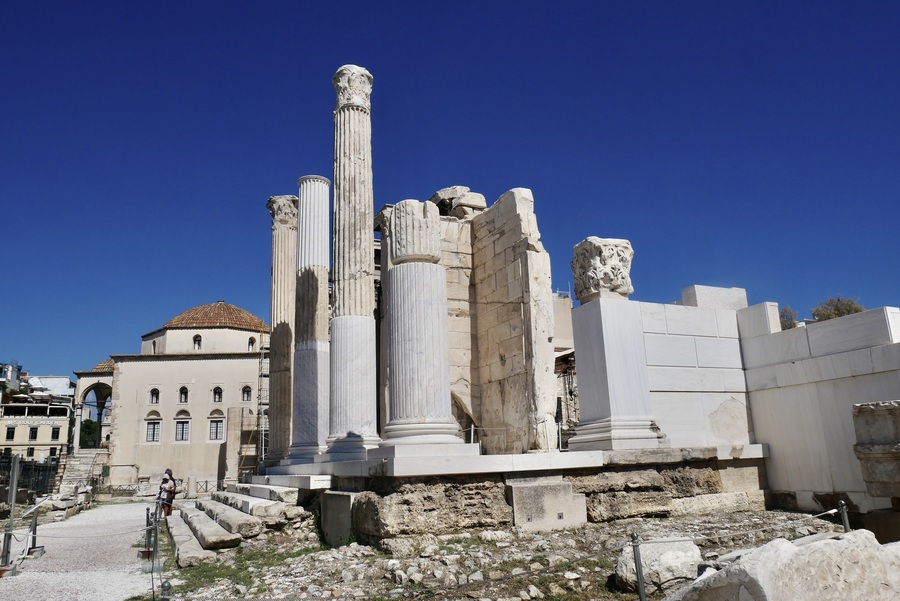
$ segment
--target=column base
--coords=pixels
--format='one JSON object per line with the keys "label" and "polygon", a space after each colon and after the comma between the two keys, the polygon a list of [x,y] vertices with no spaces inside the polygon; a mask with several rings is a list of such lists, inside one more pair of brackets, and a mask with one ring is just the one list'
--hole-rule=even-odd
{"label": "column base", "polygon": [[462,444],[463,440],[458,436],[459,428],[457,424],[453,423],[404,423],[398,424],[394,423],[386,425],[383,431],[384,438],[378,446],[382,447],[418,444]]}
{"label": "column base", "polygon": [[286,458],[282,459],[278,465],[289,465],[307,463],[314,463],[321,460],[321,457],[328,451],[326,446],[311,445],[309,446],[292,446],[288,453]]}
{"label": "column base", "polygon": [[668,446],[666,438],[659,430],[654,419],[619,419],[608,418],[591,423],[578,425],[575,429],[576,435],[569,440],[568,451],[618,450],[627,449],[654,449]]}
{"label": "column base", "polygon": [[350,435],[340,438],[329,438],[328,443],[328,448],[323,458],[324,461],[341,461],[364,460],[367,458],[367,450],[378,447],[381,440],[378,436],[369,436]]}

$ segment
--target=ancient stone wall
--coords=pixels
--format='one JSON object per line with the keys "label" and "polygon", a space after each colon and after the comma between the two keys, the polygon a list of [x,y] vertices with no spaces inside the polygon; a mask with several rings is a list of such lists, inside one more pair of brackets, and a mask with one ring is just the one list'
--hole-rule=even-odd
{"label": "ancient stone wall", "polygon": [[472,220],[461,220],[451,216],[444,216],[441,222],[441,264],[446,270],[448,300],[449,352],[451,392],[454,412],[462,428],[467,428],[470,424],[480,422],[480,389],[476,364],[477,346],[473,341],[475,289],[472,280]]}
{"label": "ancient stone wall", "polygon": [[[758,485],[765,479],[761,461],[717,461],[714,449],[672,450],[654,453],[626,452],[618,458],[610,456],[613,465],[598,468],[555,471],[577,492],[586,495],[588,522],[600,522],[624,518],[737,512],[764,509],[764,496]],[[359,540],[370,542],[393,537],[426,534],[447,534],[471,528],[494,528],[512,525],[514,521],[513,510],[507,494],[509,474],[485,473],[486,474],[417,478],[370,478],[362,487],[368,491],[357,494],[352,511],[353,531]],[[731,472],[737,468],[746,478],[735,478]]]}
{"label": "ancient stone wall", "polygon": [[554,358],[552,342],[553,332],[553,314],[549,256],[541,245],[531,193],[528,189],[513,189],[505,194],[490,208],[473,218],[473,275],[475,286],[476,308],[477,366],[481,388],[481,441],[486,453],[520,453],[530,450],[544,450],[556,447]]}

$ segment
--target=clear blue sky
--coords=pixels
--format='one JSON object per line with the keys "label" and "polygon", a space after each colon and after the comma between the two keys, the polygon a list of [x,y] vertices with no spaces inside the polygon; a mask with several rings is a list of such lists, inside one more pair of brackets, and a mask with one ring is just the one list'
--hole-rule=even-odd
{"label": "clear blue sky", "polygon": [[345,62],[366,66],[374,76],[372,120],[376,209],[406,198],[426,199],[438,188],[460,183],[484,194],[490,203],[510,187],[532,188],[543,242],[551,254],[554,288],[569,289],[571,248],[588,235],[630,239],[636,251],[632,273],[636,301],[671,302],[690,284],[745,287],[751,303],[774,301],[792,306],[803,316],[827,296],[855,296],[868,308],[900,305],[900,2],[669,2],[93,2],[6,1],[0,7],[0,198],[3,267],[0,361],[17,360],[33,374],[72,375],[116,353],[138,353],[141,337],[188,308],[222,299],[269,320],[270,218],[264,206],[269,195],[296,194],[298,176],[332,173],[334,94],[330,77]]}

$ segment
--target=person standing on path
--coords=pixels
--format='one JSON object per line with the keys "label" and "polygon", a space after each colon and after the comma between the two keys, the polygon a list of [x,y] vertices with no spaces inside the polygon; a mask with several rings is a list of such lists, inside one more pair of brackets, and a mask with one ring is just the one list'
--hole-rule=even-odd
{"label": "person standing on path", "polygon": [[159,489],[158,499],[162,512],[162,517],[167,517],[171,515],[172,509],[172,504],[175,492],[175,484],[166,473],[163,477]]}

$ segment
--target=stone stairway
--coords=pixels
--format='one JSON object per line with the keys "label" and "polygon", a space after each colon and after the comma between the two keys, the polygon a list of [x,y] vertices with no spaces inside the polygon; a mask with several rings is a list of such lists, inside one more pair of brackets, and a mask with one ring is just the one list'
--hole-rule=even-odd
{"label": "stone stairway", "polygon": [[74,494],[83,490],[92,483],[93,479],[98,476],[102,467],[106,462],[108,451],[104,449],[81,449],[67,457],[62,479],[59,486],[59,493],[64,494]]}
{"label": "stone stairway", "polygon": [[256,484],[229,484],[227,490],[212,493],[210,497],[193,501],[176,501],[176,510],[166,519],[175,552],[176,563],[180,567],[187,567],[215,560],[218,551],[239,546],[246,541],[265,538],[275,533],[307,541],[316,536],[314,515],[298,504],[299,490],[291,487]]}

